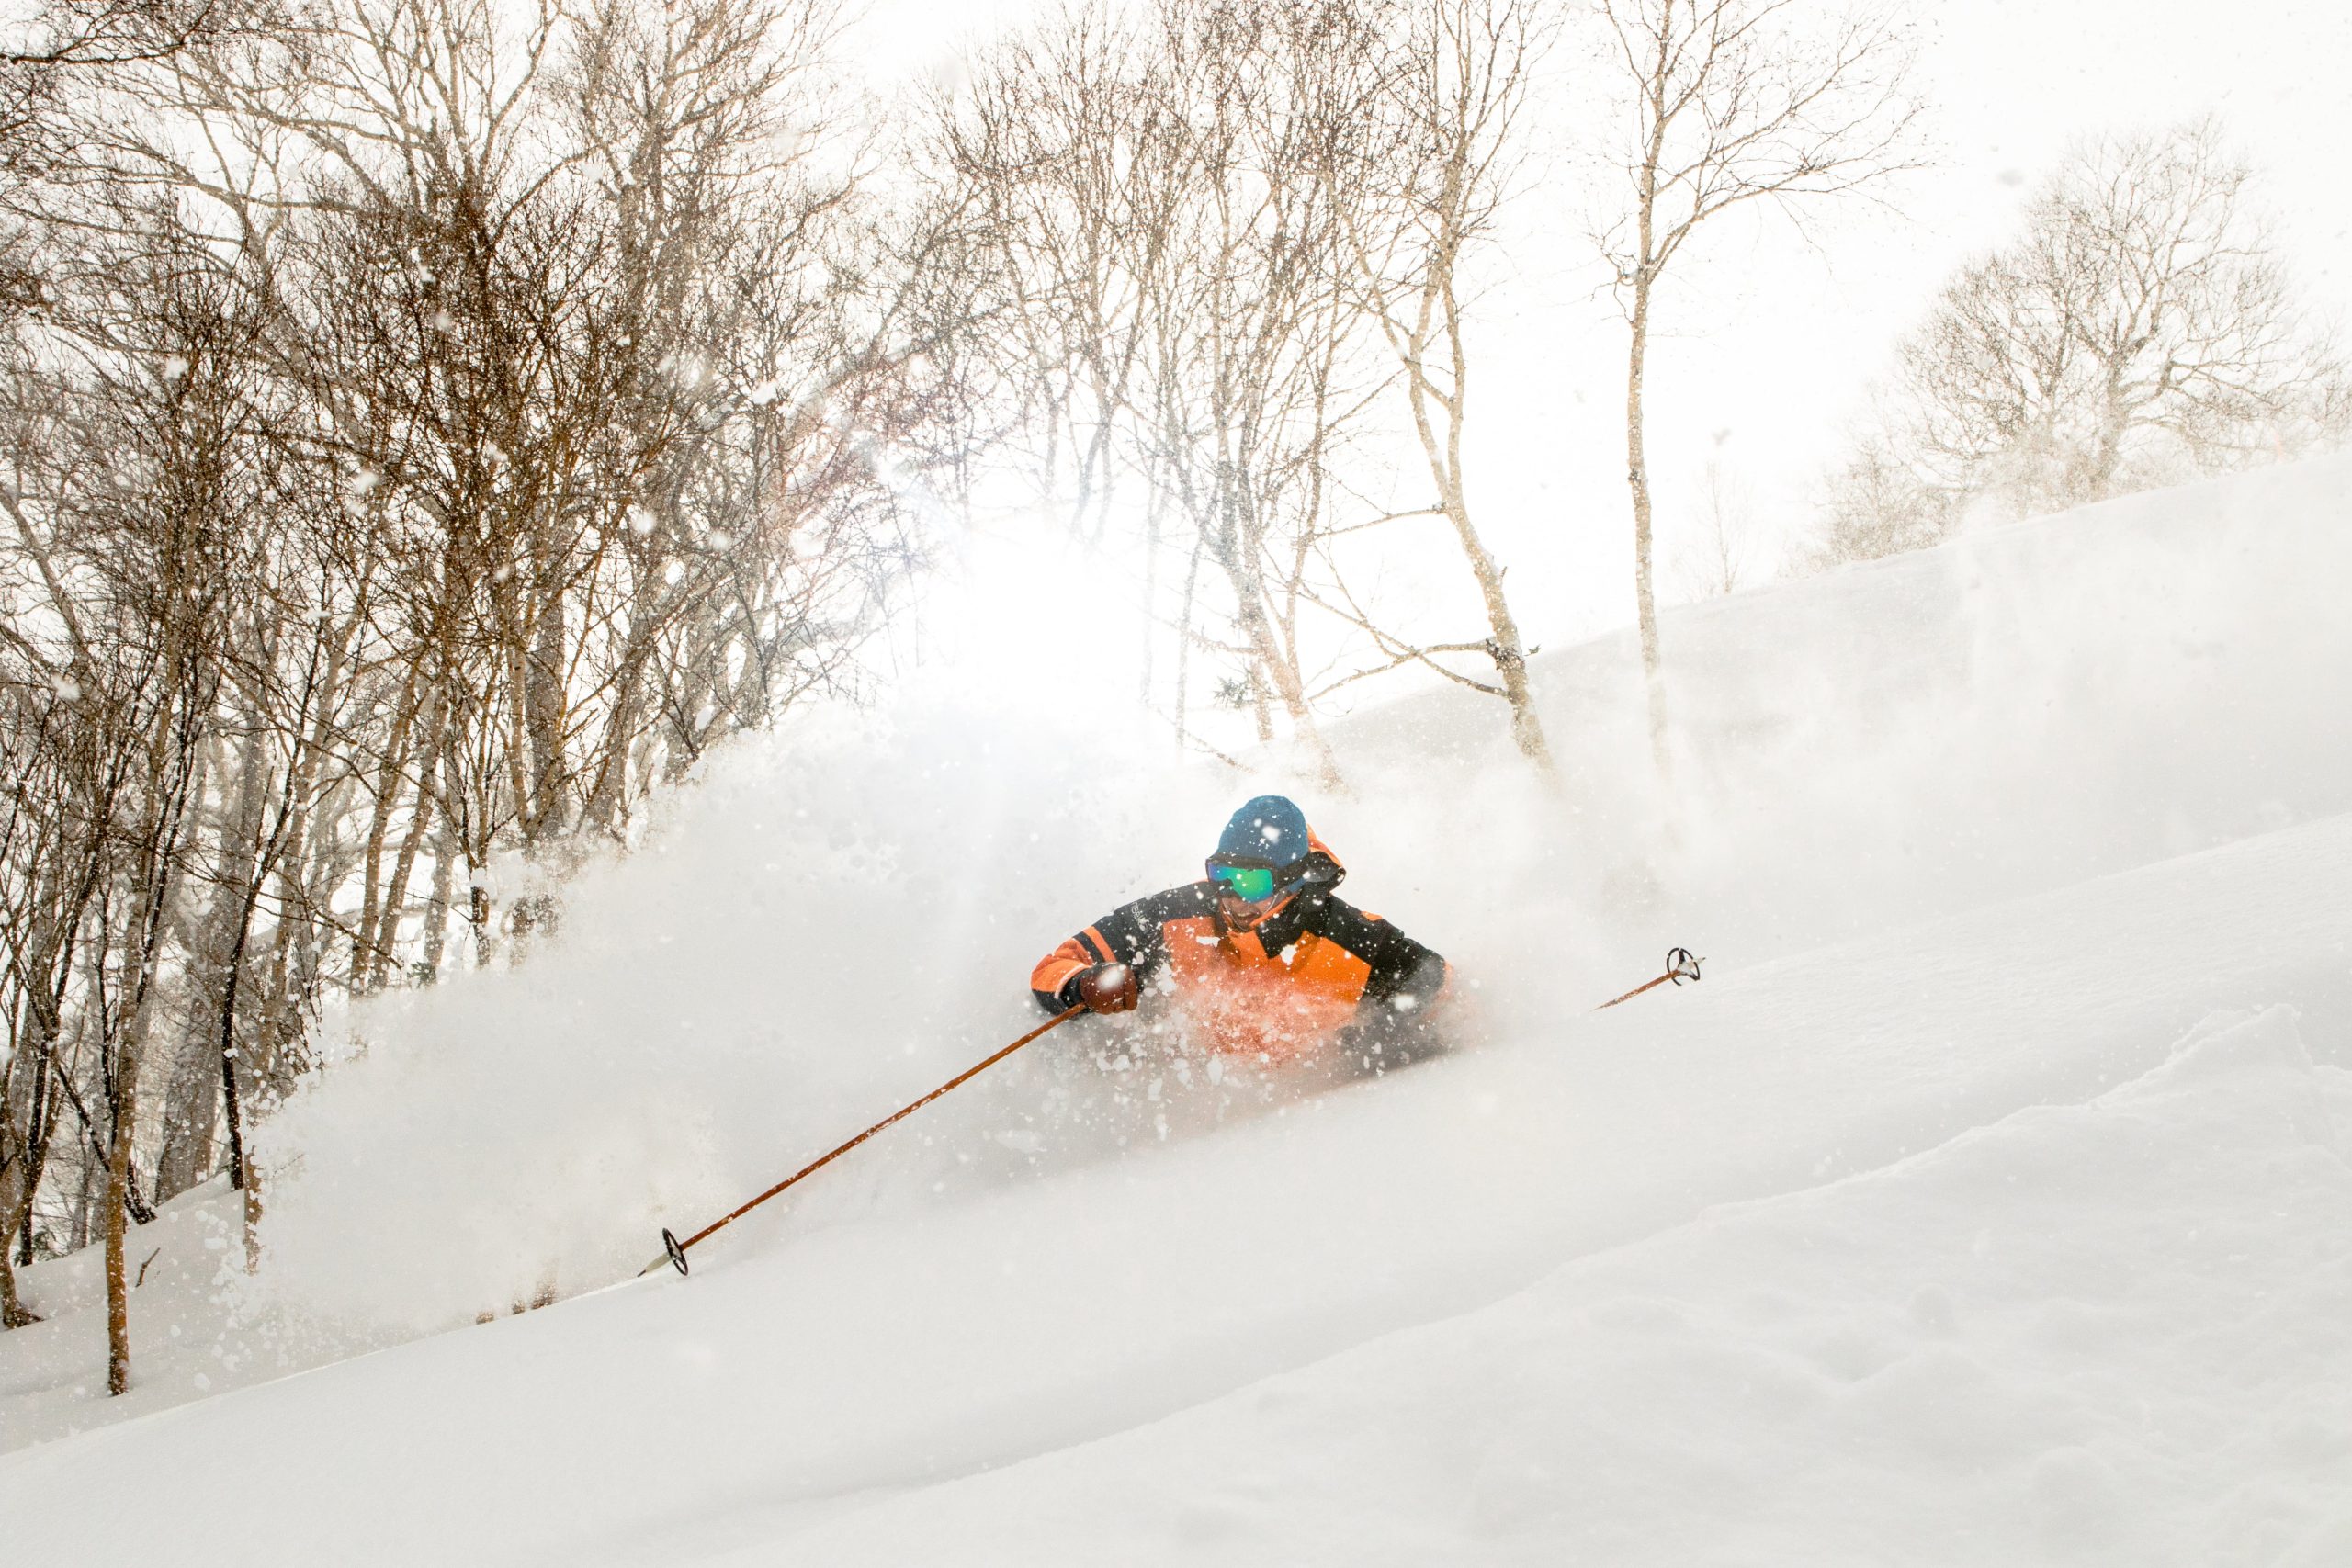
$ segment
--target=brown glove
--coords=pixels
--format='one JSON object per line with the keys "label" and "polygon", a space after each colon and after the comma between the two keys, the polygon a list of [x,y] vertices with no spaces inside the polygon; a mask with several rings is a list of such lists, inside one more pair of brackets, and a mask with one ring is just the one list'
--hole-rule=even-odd
{"label": "brown glove", "polygon": [[1092,1011],[1099,1013],[1116,1013],[1134,1010],[1139,1001],[1139,986],[1133,968],[1125,964],[1111,963],[1096,965],[1079,974],[1074,980],[1076,1000]]}

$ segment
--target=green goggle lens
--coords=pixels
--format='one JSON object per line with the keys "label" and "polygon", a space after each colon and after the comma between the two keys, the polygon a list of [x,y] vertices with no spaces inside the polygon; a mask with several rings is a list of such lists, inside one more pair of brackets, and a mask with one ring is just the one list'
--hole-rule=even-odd
{"label": "green goggle lens", "polygon": [[1272,897],[1276,886],[1276,874],[1271,868],[1214,864],[1209,867],[1212,877],[1222,889],[1243,900],[1254,902]]}

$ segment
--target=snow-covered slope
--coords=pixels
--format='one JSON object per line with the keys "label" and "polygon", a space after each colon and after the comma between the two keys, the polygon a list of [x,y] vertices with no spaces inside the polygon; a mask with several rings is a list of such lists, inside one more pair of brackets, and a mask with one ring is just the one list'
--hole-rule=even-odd
{"label": "snow-covered slope", "polygon": [[[2028,1109],[1879,1171],[1778,1199],[1728,1206],[1638,1244],[1585,1258],[1491,1306],[1368,1343],[1148,1427],[868,1506],[792,1539],[790,1558],[829,1563],[1298,1562],[1924,1563],[2344,1564],[2352,1547],[2352,1075],[2312,1065],[2291,1008],[2211,1019],[2163,1066],[2086,1104]],[[774,1539],[712,1561],[778,1562]]]}
{"label": "snow-covered slope", "polygon": [[[2072,1428],[2056,1419],[2003,1430],[1999,1406],[1938,1413],[1939,1389],[1970,1384],[1972,1356],[2007,1385],[2077,1345],[2098,1408],[2139,1376],[2178,1441],[2175,1506],[2219,1507],[2245,1475],[2199,1461],[2272,1440],[2270,1378],[2231,1391],[2228,1372],[2170,1359],[2201,1327],[2223,1358],[2255,1355],[2242,1313],[2204,1319],[2212,1297],[2278,1292],[2275,1356],[2312,1402],[2312,1460],[2325,1461],[2352,1383],[2340,1315],[2352,1262],[2352,1126],[2297,1105],[2345,1104],[2342,1071],[2310,1065],[2291,1010],[2342,1052],[2352,942],[2352,819],[2342,818],[1713,981],[1671,1006],[1577,1021],[1548,1043],[1497,1048],[1125,1160],[777,1245],[773,1224],[711,1255],[690,1281],[664,1274],[491,1327],[436,1338],[16,1457],[0,1477],[43,1498],[121,1469],[153,1477],[135,1515],[59,1512],[27,1544],[131,1546],[160,1517],[193,1529],[184,1562],[296,1562],[330,1540],[345,1561],[619,1562],[760,1544],[892,1492],[894,1527],[930,1540],[929,1484],[1126,1429],[1417,1323],[1433,1325],[1294,1381],[1310,1406],[1304,1452],[1283,1442],[1285,1380],[1075,1464],[1094,1489],[1133,1452],[1151,1499],[1205,1463],[1222,1484],[1323,1474],[1311,1507],[1261,1542],[1271,1562],[1331,1518],[1398,1496],[1408,1535],[1385,1561],[1425,1561],[1431,1532],[1473,1548],[1480,1505],[1435,1477],[1399,1495],[1394,1474],[1470,1416],[1464,1483],[1514,1409],[1552,1422],[1531,1444],[1625,1444],[1619,1464],[1675,1450],[1689,1404],[1746,1396],[1694,1368],[1672,1407],[1649,1408],[1617,1360],[1648,1308],[1601,1314],[1609,1337],[1540,1328],[1593,1300],[1585,1278],[1641,1278],[1654,1327],[1727,1319],[1772,1345],[1771,1291],[1835,1294],[1814,1247],[1846,1259],[1852,1295],[1797,1306],[1856,1383],[1917,1355],[1919,1390],[1886,1395],[1888,1459],[1925,1465],[1950,1418],[1978,1424],[1961,1448],[2028,1475]],[[1036,1517],[1022,1479],[960,1507],[1069,1523],[1072,1562],[1182,1544],[1189,1524],[1095,1495]],[[2210,1011],[2263,1000],[2276,1010],[2199,1055],[2270,1062],[2264,1111],[2231,1111],[2217,1128],[2165,1060],[2181,1039],[2218,1039]],[[2128,1238],[2093,1234],[2131,1203],[2092,1125],[2111,1112],[2236,1176],[2213,1186],[2172,1171]],[[1525,1477],[1498,1479],[1534,1547],[1593,1482],[1565,1465],[1548,1499]],[[1948,1303],[1950,1346],[1909,1345],[1880,1321],[1933,1290]],[[1491,1383],[1570,1389],[1587,1378],[1619,1379],[1617,1406],[1552,1409]],[[1959,1148],[1893,1171],[1871,1198],[1820,1184],[1961,1139]],[[2152,1074],[2149,1085],[2057,1119],[2014,1115]],[[1981,1230],[2014,1269],[1984,1285],[1964,1263]],[[1907,1194],[1921,1190],[1921,1236],[1880,1258]],[[1573,1268],[1513,1298],[1564,1263],[1650,1235],[1631,1259]],[[1636,1517],[1620,1502],[1589,1521],[1596,1544]],[[2054,1329],[2004,1319],[2038,1290]],[[1746,1275],[1758,1232],[1781,1247],[1758,1281]],[[1705,1365],[1738,1369],[1764,1348],[1731,1343]],[[1418,1368],[1388,1392],[1350,1368]],[[1372,1446],[1361,1478],[1317,1457]],[[2259,1250],[2266,1273],[2233,1283],[2230,1259]],[[1841,1428],[1826,1416],[1814,1441],[1835,1458]],[[1342,1539],[1381,1540],[1379,1508]],[[1280,1487],[1239,1518],[1283,1514]],[[2323,1472],[2352,1486],[2352,1448]],[[1446,1404],[1457,1361],[1482,1369]],[[1758,1450],[1780,1466],[1798,1430]],[[2151,1233],[2181,1249],[2141,1258]],[[1991,1532],[1982,1562],[2017,1538]]]}
{"label": "snow-covered slope", "polygon": [[[1490,714],[1430,700],[1363,716],[1346,739],[1357,797],[1309,803],[1372,902],[1480,979],[1481,1048],[1382,1083],[1294,1100],[1277,1084],[1187,1085],[1133,1039],[1056,1040],[854,1156],[802,1203],[743,1222],[684,1280],[664,1275],[0,1459],[0,1499],[32,1559],[157,1547],[187,1562],[766,1561],[2333,1562],[2352,1535],[2352,631],[2330,602],[2352,576],[2345,465],[2318,464],[2117,505],[1674,618],[1679,824],[1661,829],[1622,646],[1567,650],[1544,669],[1566,783],[1549,794],[1501,757]],[[555,1269],[567,1289],[625,1275],[658,1225],[708,1215],[1023,1026],[1020,977],[1036,951],[1113,899],[1183,874],[1242,782],[1124,756],[1046,763],[943,700],[883,734],[796,735],[714,775],[641,857],[594,874],[572,900],[565,942],[527,966],[359,1019],[371,1049],[278,1118],[270,1269],[235,1301],[248,1337],[303,1324],[354,1345],[469,1314]],[[1708,981],[1595,1017],[1583,1010],[1649,971],[1670,939],[1711,955]]]}

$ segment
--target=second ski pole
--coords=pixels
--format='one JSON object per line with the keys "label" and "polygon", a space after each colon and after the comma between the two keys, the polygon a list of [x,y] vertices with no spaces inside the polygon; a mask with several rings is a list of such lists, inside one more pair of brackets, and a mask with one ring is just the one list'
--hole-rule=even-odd
{"label": "second ski pole", "polygon": [[1676,947],[1669,951],[1666,970],[1663,974],[1598,1007],[1594,1010],[1604,1010],[1669,982],[1677,986],[1686,982],[1696,983],[1701,979],[1701,960],[1685,948]]}

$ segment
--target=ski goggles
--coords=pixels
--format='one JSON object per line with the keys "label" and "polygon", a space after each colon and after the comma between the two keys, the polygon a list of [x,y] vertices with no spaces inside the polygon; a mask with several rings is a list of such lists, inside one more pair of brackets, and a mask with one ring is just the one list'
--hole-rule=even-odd
{"label": "ski goggles", "polygon": [[1208,876],[1220,890],[1242,900],[1254,903],[1269,898],[1290,880],[1283,872],[1261,863],[1236,863],[1213,860],[1207,863]]}

